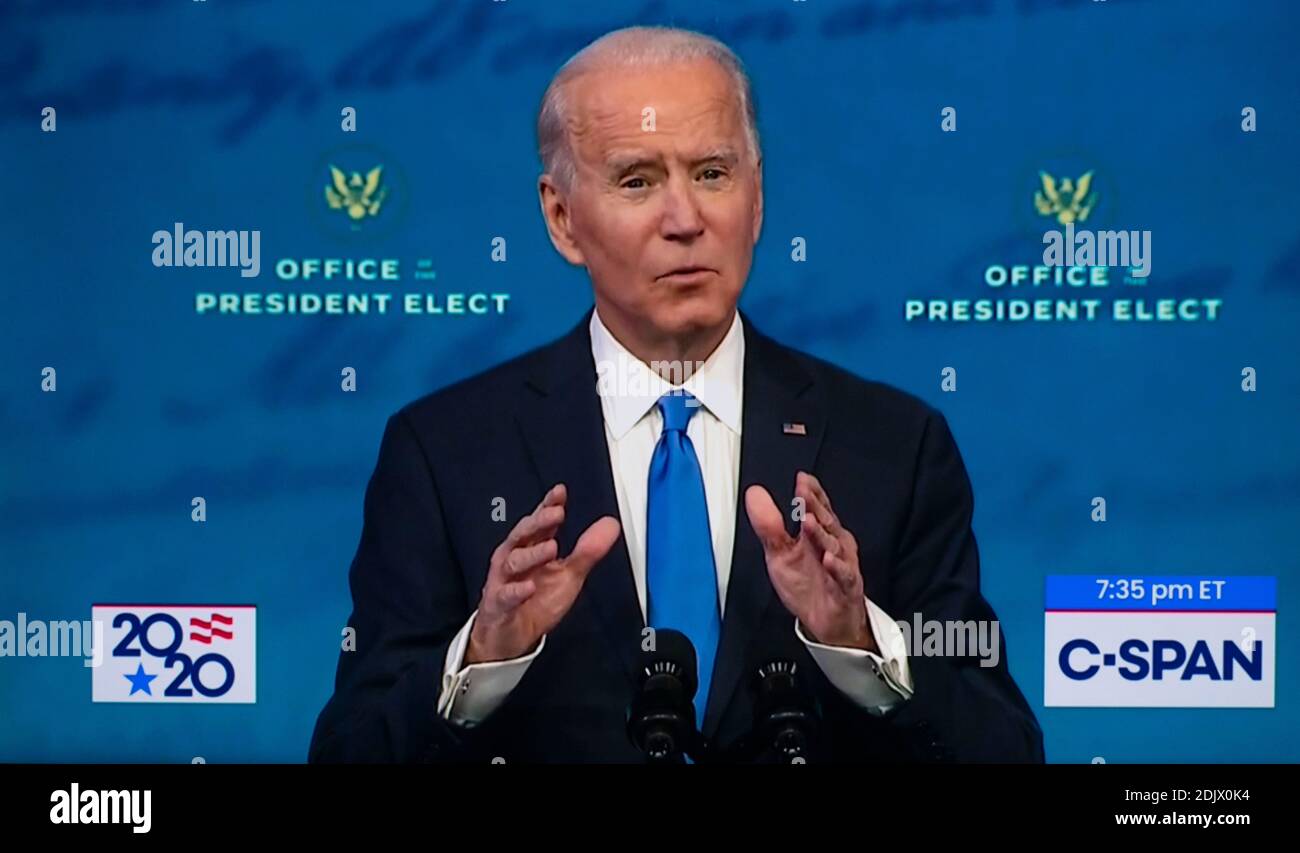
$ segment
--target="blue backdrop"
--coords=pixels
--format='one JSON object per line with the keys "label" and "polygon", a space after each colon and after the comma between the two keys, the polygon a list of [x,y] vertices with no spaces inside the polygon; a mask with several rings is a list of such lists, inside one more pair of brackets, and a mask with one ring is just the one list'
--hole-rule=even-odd
{"label": "blue backdrop", "polygon": [[[92,602],[250,603],[258,606],[258,699],[255,705],[92,705],[89,673],[76,658],[0,658],[0,761],[300,761],[330,686],[349,603],[345,575],[360,532],[362,496],[386,417],[406,401],[562,334],[591,303],[587,278],[553,252],[538,213],[533,120],[545,82],[566,57],[602,31],[632,23],[673,23],[718,35],[740,52],[755,80],[765,161],[766,223],[741,308],[777,339],[922,396],[948,415],[973,480],[984,589],[1001,618],[1013,673],[1040,717],[1050,761],[1297,761],[1297,637],[1288,627],[1300,568],[1300,393],[1294,327],[1300,293],[1300,237],[1296,222],[1300,14],[1291,0],[914,0],[350,2],[52,0],[0,3],[0,152],[8,185],[0,246],[0,619],[89,619]],[[1276,709],[1043,709],[1043,581],[1047,574],[1276,575],[1279,609]],[[984,283],[988,266],[1037,263],[1045,224],[1032,205],[1040,168],[1061,177],[1094,170],[1098,226],[1152,231],[1153,272],[1141,298],[1222,298],[1216,322],[907,322],[905,300],[1007,298]],[[195,313],[196,292],[303,290],[274,276],[278,258],[400,258],[404,279],[389,290],[510,293],[505,313],[474,316],[225,316]],[[254,280],[224,268],[156,269],[150,235],[179,221],[195,228],[261,230],[262,271]],[[382,161],[391,191],[383,215],[356,231],[324,203],[325,163],[347,158],[366,167]],[[58,368],[58,392],[41,392],[43,367]],[[1108,521],[1090,520],[1092,497],[1107,497]],[[191,521],[191,497],[207,498],[207,522]],[[357,369],[356,393],[339,390],[343,366]],[[942,392],[940,371],[958,368],[958,391]],[[1258,371],[1259,391],[1242,393],[1244,366]],[[341,131],[340,110],[357,109],[357,132]],[[940,131],[941,109],[957,109],[957,131]],[[43,107],[57,108],[57,131],[41,132]],[[417,259],[428,259],[436,280],[414,281]],[[507,262],[492,262],[492,238],[506,238]],[[1256,109],[1258,131],[1242,132],[1243,107]],[[807,261],[791,260],[793,238],[806,238]]]}

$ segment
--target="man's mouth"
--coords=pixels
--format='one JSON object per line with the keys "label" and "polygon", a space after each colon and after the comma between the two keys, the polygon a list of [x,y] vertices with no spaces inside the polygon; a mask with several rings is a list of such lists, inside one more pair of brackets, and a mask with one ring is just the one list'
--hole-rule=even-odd
{"label": "man's mouth", "polygon": [[672,280],[688,280],[702,277],[716,271],[710,268],[696,265],[690,265],[674,269],[660,276],[661,280],[667,279]]}

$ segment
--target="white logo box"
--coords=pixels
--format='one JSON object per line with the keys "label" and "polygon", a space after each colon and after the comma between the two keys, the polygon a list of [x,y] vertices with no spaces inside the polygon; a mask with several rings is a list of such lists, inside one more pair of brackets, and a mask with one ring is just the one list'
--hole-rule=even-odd
{"label": "white logo box", "polygon": [[252,605],[205,605],[93,604],[91,617],[103,625],[104,644],[102,665],[92,668],[92,702],[256,703],[256,607]]}
{"label": "white logo box", "polygon": [[[1050,612],[1045,613],[1045,707],[1241,707],[1272,708],[1275,702],[1275,613],[1133,612]],[[1136,654],[1147,665],[1145,676],[1137,680],[1123,678],[1121,668],[1133,673],[1141,668],[1121,657],[1121,645],[1132,639],[1145,642],[1145,651]],[[1095,674],[1081,680],[1070,678],[1063,669],[1060,658],[1062,650],[1074,640],[1089,640],[1099,652],[1077,645],[1068,654],[1070,668],[1077,672],[1097,667]],[[1183,664],[1165,670],[1159,681],[1152,676],[1157,639],[1168,643],[1162,657],[1171,662],[1181,647]],[[1194,651],[1199,640],[1206,644],[1208,663],[1218,674],[1218,681],[1203,672],[1186,679],[1182,678],[1193,660],[1204,669],[1207,659]],[[1255,680],[1239,658],[1243,655],[1253,661],[1258,651],[1260,678]],[[1235,655],[1225,652],[1225,643],[1232,643],[1240,651]],[[1228,658],[1232,657],[1231,678],[1227,678]]]}

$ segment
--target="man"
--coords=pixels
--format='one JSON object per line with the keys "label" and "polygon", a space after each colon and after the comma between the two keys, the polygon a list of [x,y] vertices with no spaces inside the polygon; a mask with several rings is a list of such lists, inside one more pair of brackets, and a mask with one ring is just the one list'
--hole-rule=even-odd
{"label": "man", "polygon": [[912,657],[896,620],[995,620],[980,592],[969,479],[943,416],[913,396],[863,379],[765,338],[736,308],[763,220],[761,157],[749,81],[729,48],[700,34],[662,28],[630,28],[605,35],[566,62],[544,95],[538,122],[541,206],[554,248],[590,275],[596,307],[562,339],[408,405],[389,419],[366,496],[363,533],[351,572],[356,650],[341,653],[334,695],[320,716],[309,753],[312,761],[634,762],[644,760],[625,732],[647,627],[681,629],[700,659],[697,722],[714,755],[735,748],[753,726],[752,672],[775,656],[795,662],[823,717],[813,761],[1042,761],[1041,733],[1000,652],[993,667],[972,658]]}

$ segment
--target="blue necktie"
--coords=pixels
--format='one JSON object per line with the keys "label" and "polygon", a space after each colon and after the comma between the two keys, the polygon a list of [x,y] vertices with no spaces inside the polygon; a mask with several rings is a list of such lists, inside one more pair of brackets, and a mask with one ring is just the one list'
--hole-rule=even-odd
{"label": "blue necktie", "polygon": [[690,639],[697,653],[699,687],[695,697],[697,724],[702,727],[721,625],[716,572],[703,478],[698,458],[686,431],[690,418],[700,407],[691,394],[670,392],[659,399],[658,405],[663,416],[663,430],[650,463],[647,512],[647,620],[649,627],[678,629]]}

